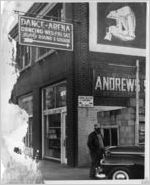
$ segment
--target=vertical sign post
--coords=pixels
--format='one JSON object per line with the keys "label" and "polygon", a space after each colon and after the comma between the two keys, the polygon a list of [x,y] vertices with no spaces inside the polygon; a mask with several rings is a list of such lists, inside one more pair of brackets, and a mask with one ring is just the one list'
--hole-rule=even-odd
{"label": "vertical sign post", "polygon": [[136,63],[136,116],[135,131],[135,145],[138,145],[139,143],[139,61],[137,58]]}

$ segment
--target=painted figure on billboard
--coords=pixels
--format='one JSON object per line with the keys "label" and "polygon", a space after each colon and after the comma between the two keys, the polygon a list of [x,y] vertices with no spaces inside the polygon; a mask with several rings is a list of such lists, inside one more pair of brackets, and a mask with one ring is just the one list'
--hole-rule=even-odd
{"label": "painted figure on billboard", "polygon": [[104,39],[111,41],[112,40],[112,36],[119,39],[123,41],[127,41],[134,40],[135,38],[135,37],[136,19],[134,13],[130,7],[128,6],[124,6],[124,7],[111,11],[110,12],[107,16],[107,19],[112,19],[116,20],[116,25],[114,25],[107,27],[108,31],[107,29],[106,35]]}

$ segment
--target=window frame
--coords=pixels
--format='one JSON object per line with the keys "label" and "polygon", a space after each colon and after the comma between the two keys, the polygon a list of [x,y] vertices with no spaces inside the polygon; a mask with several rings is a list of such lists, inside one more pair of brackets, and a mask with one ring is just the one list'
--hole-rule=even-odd
{"label": "window frame", "polygon": [[[54,85],[49,85],[45,87],[42,88],[42,103],[43,107],[42,105],[42,111],[43,113],[48,112],[51,110],[55,109],[59,109],[67,106],[67,81],[66,80],[64,81],[59,82],[61,83],[52,84]],[[44,90],[46,90],[48,88],[51,87],[53,88],[54,87],[55,96],[54,99],[55,99],[54,106],[53,108],[47,109],[44,108]],[[61,86],[61,84],[65,84],[66,90],[66,105],[65,106],[57,107],[56,104],[57,100],[56,99],[56,88],[59,86]]]}
{"label": "window frame", "polygon": [[[36,47],[36,57],[35,62],[38,62],[48,56],[52,54],[56,51],[55,49],[47,48],[44,49],[48,49],[48,51],[43,54],[39,56],[39,52],[40,48],[44,48],[42,47]],[[47,16],[46,15],[52,11],[53,11],[53,10],[58,3],[51,3],[53,4],[49,7],[48,5],[49,8],[47,8],[46,12],[39,13],[42,15],[42,18]],[[65,20],[66,19],[65,14],[65,9],[63,1],[62,4],[62,8],[58,10],[61,10],[60,11],[60,15],[63,14],[64,16],[65,17],[58,16],[58,19],[62,19],[60,20],[64,19]],[[59,8],[56,9],[57,11],[58,9]],[[57,12],[58,14],[58,11]]]}
{"label": "window frame", "polygon": [[[119,144],[119,126],[117,125],[102,125],[101,128],[101,132],[103,137],[104,137],[104,129],[108,129],[109,131],[110,137],[110,141],[108,142],[111,144],[105,147],[114,146],[116,145],[112,145],[111,134],[110,135],[111,129],[115,129],[113,128],[117,129],[117,147]],[[103,138],[103,139],[104,139],[105,138]]]}
{"label": "window frame", "polygon": [[[20,65],[19,63],[19,69],[20,67],[19,71],[21,72],[30,67],[31,66],[32,56],[32,46],[19,45],[20,49],[19,50],[19,56],[21,63]],[[25,63],[25,59],[26,61],[25,57],[24,48],[27,49],[25,48],[29,47],[29,62],[26,66]],[[23,56],[22,54],[23,52]]]}
{"label": "window frame", "polygon": [[[144,145],[145,143],[145,121],[139,121],[139,142],[140,145]],[[142,142],[140,141],[142,136],[141,137],[141,133],[140,132],[144,132],[144,142]],[[141,130],[142,126],[144,126],[144,130]]]}
{"label": "window frame", "polygon": [[[32,102],[32,113],[30,114],[28,114],[28,126],[26,135],[24,136],[25,146],[26,147],[32,149],[33,148],[33,95],[31,92],[30,94],[24,95],[19,97],[18,99],[18,104],[20,107],[19,102],[19,101],[22,102],[24,101],[22,100],[27,101],[28,101]],[[30,131],[29,126],[29,119],[32,119],[31,133],[28,132],[30,132],[29,129]],[[31,148],[29,145],[30,141],[30,136],[32,139],[31,138],[32,143],[31,146],[32,144]],[[23,107],[22,109],[24,109],[26,111]]]}

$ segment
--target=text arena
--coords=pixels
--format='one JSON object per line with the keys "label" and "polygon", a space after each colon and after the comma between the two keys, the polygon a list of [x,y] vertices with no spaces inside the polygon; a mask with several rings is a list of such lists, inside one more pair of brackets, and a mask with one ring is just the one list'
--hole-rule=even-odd
{"label": "text arena", "polygon": [[60,22],[56,21],[52,21],[43,19],[39,19],[30,17],[23,16],[19,16],[19,43],[22,45],[26,45],[40,47],[50,48],[54,49],[67,50],[73,50],[73,25],[68,23]]}

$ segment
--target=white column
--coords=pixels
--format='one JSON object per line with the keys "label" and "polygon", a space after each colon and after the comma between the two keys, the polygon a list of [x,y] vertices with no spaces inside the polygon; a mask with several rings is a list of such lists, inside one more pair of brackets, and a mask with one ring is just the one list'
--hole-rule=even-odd
{"label": "white column", "polygon": [[140,91],[139,86],[139,60],[136,60],[136,116],[135,131],[135,145],[138,145],[139,143],[139,89]]}

